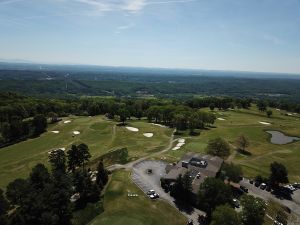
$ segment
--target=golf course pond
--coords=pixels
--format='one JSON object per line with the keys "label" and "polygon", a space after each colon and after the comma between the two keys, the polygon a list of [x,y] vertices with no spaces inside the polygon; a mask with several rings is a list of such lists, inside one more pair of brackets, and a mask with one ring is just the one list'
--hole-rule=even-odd
{"label": "golf course pond", "polygon": [[290,143],[294,141],[299,141],[300,139],[299,137],[288,136],[281,132],[277,131],[265,131],[268,133],[272,135],[270,141],[271,143],[276,144],[286,144]]}

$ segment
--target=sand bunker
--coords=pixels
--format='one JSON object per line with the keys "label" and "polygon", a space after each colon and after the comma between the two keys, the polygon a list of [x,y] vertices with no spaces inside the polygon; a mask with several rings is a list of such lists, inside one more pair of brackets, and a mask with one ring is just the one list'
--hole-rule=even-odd
{"label": "sand bunker", "polygon": [[153,137],[153,133],[144,133],[143,135],[146,137],[151,138],[149,137]]}
{"label": "sand bunker", "polygon": [[288,113],[287,114],[288,116],[292,116],[294,114]]}
{"label": "sand bunker", "polygon": [[180,139],[179,138],[178,143],[185,143],[185,139]]}
{"label": "sand bunker", "polygon": [[164,128],[168,127],[167,126],[159,124],[153,123],[150,124]]}
{"label": "sand bunker", "polygon": [[134,132],[138,132],[140,130],[138,128],[130,127],[126,127],[126,129],[127,129]]}
{"label": "sand bunker", "polygon": [[72,121],[68,120],[63,122],[65,123],[64,124],[70,123]]}
{"label": "sand bunker", "polygon": [[271,125],[271,123],[260,121],[258,122],[264,125]]}
{"label": "sand bunker", "polygon": [[65,151],[65,148],[63,147],[61,148],[60,148],[53,150],[49,151],[48,153],[50,156],[51,153],[56,151],[59,150]]}
{"label": "sand bunker", "polygon": [[80,134],[80,132],[78,131],[73,131],[73,134],[76,135]]}
{"label": "sand bunker", "polygon": [[277,109],[275,110],[280,111],[280,109]]}
{"label": "sand bunker", "polygon": [[221,121],[223,121],[227,119],[221,118],[216,118]]}
{"label": "sand bunker", "polygon": [[57,134],[60,132],[58,131],[51,131],[52,133]]}
{"label": "sand bunker", "polygon": [[181,148],[179,147],[175,147],[171,149],[174,151],[179,150]]}
{"label": "sand bunker", "polygon": [[179,143],[175,146],[177,147],[181,147],[186,144],[184,143]]}

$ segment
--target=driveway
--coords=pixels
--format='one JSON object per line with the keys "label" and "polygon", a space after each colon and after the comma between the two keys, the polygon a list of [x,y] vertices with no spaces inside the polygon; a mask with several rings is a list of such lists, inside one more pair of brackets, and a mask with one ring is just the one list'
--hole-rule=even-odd
{"label": "driveway", "polygon": [[[152,160],[144,160],[133,165],[132,172],[132,179],[135,184],[145,193],[152,189],[156,191],[160,196],[160,198],[164,200],[171,205],[181,212],[184,216],[193,221],[195,225],[200,223],[198,221],[199,215],[204,215],[204,212],[201,211],[192,207],[187,210],[182,208],[175,203],[175,199],[163,190],[160,185],[160,178],[166,174],[165,169],[167,163],[162,161]],[[146,173],[150,168],[153,173]]]}
{"label": "driveway", "polygon": [[266,191],[256,187],[255,185],[251,184],[250,184],[248,179],[244,179],[239,183],[249,189],[249,194],[253,195],[254,196],[259,197],[267,201],[270,199],[274,200],[274,201],[278,202],[283,205],[289,207],[293,213],[300,217],[300,190],[294,191],[294,195],[293,193],[292,196],[293,200],[281,200],[277,198],[269,192]]}

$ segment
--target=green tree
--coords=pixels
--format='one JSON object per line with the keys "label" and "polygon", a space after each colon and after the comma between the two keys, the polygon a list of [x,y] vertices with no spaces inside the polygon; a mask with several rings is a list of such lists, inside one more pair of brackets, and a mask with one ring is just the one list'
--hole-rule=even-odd
{"label": "green tree", "polygon": [[207,153],[212,155],[221,157],[225,157],[229,156],[230,152],[230,147],[228,143],[228,142],[221,138],[216,138],[211,140],[210,140],[207,147]]}
{"label": "green tree", "polygon": [[49,156],[49,161],[51,165],[53,173],[54,171],[65,173],[66,169],[66,157],[64,151],[60,149],[59,149],[52,151]]}
{"label": "green tree", "polygon": [[3,194],[3,190],[1,188],[0,190],[0,225],[6,225],[7,221],[7,212],[9,208],[9,204],[7,200],[5,198]]}
{"label": "green tree", "polygon": [[228,205],[222,205],[217,207],[216,208],[212,215],[212,219],[210,225],[241,225],[241,221],[239,216],[237,212],[231,207]]}
{"label": "green tree", "polygon": [[8,122],[4,122],[2,126],[1,133],[3,137],[7,142],[11,140],[12,138],[11,126],[10,125]]}
{"label": "green tree", "polygon": [[24,179],[19,178],[9,183],[6,190],[6,195],[8,200],[14,205],[20,205],[25,201],[26,197],[31,190],[30,191],[30,186],[28,181]]}
{"label": "green tree", "polygon": [[189,171],[182,176],[181,173],[176,180],[174,185],[172,186],[170,194],[175,198],[183,202],[188,203],[190,202],[191,198],[192,184],[192,180],[190,176]]}
{"label": "green tree", "polygon": [[97,168],[97,172],[96,183],[100,186],[104,186],[108,181],[108,175],[107,170],[104,168],[104,164],[102,159],[98,164]]}
{"label": "green tree", "polygon": [[268,110],[266,111],[267,117],[271,117],[272,113],[273,114],[272,110]]}
{"label": "green tree", "polygon": [[32,124],[34,128],[34,133],[37,135],[42,133],[46,130],[47,126],[47,120],[45,116],[41,114],[39,114],[35,116],[34,117],[32,121]]}
{"label": "green tree", "polygon": [[29,177],[29,182],[31,186],[32,187],[36,190],[40,190],[44,189],[46,185],[50,182],[50,175],[46,167],[42,164],[37,164],[32,170]]}
{"label": "green tree", "polygon": [[121,108],[118,113],[120,120],[122,123],[124,125],[127,119],[130,115],[130,112],[125,108]]}
{"label": "green tree", "polygon": [[236,144],[239,149],[243,151],[245,151],[246,148],[249,147],[250,143],[248,138],[246,136],[242,135],[240,135],[236,140]]}
{"label": "green tree", "polygon": [[250,195],[244,195],[241,199],[241,204],[243,208],[241,215],[243,225],[259,225],[263,224],[264,220],[265,213],[266,207],[265,203],[262,199],[254,197]]}
{"label": "green tree", "polygon": [[68,161],[67,163],[68,171],[70,171],[74,172],[76,168],[81,166],[81,164],[82,160],[81,160],[79,151],[76,145],[72,145],[70,150],[67,151],[67,155]]}
{"label": "green tree", "polygon": [[271,184],[273,188],[277,188],[281,183],[288,183],[289,181],[288,176],[288,172],[286,168],[283,164],[276,162],[272,162],[270,166],[271,173],[269,179]]}
{"label": "green tree", "polygon": [[215,105],[216,104],[212,103],[209,105],[210,110],[213,111],[215,107]]}
{"label": "green tree", "polygon": [[85,163],[88,162],[91,157],[91,155],[90,155],[88,146],[86,144],[82,143],[83,144],[79,144],[77,147],[79,152],[79,156],[81,163],[83,171],[85,168]]}
{"label": "green tree", "polygon": [[209,177],[204,180],[204,181],[200,186],[200,188],[198,194],[198,203],[201,209],[205,210],[207,213],[209,217],[211,214],[217,206],[231,203],[232,197],[232,195],[231,188],[227,185],[221,180],[216,178]]}
{"label": "green tree", "polygon": [[224,163],[222,167],[222,172],[224,175],[224,176],[228,177],[228,180],[231,181],[235,182],[239,182],[240,178],[241,177],[243,173],[242,174],[242,169],[239,165],[235,165],[232,163],[229,164],[225,163]]}
{"label": "green tree", "polygon": [[266,111],[267,107],[267,105],[264,101],[260,100],[257,104],[257,106],[258,110],[262,112]]}

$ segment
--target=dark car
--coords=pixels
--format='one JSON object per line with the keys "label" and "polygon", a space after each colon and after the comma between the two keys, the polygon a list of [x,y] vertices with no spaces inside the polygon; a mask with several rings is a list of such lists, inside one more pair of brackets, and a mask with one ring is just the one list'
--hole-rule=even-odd
{"label": "dark car", "polygon": [[285,206],[283,206],[284,210],[288,213],[290,214],[291,213],[291,209],[289,207]]}
{"label": "dark car", "polygon": [[249,190],[247,190],[249,189],[241,185],[240,188],[240,189],[246,193],[248,193]]}
{"label": "dark car", "polygon": [[257,181],[255,181],[254,185],[257,187],[259,187],[261,183]]}
{"label": "dark car", "polygon": [[271,187],[269,186],[267,186],[265,190],[268,192],[271,192]]}
{"label": "dark car", "polygon": [[249,183],[252,184],[254,183],[254,180],[249,180]]}

